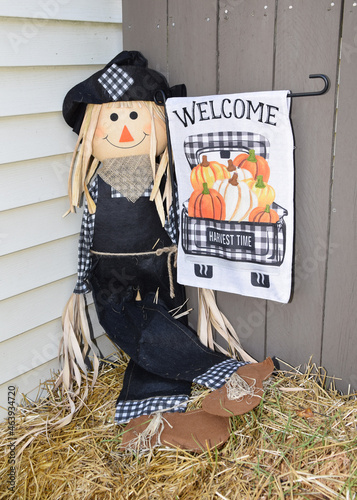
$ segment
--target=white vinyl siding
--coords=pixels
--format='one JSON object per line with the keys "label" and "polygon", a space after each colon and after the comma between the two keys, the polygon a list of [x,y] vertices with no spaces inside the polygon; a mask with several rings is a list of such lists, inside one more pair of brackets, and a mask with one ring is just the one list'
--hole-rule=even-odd
{"label": "white vinyl siding", "polygon": [[[61,314],[76,282],[78,234],[81,221],[81,212],[63,217],[68,208],[67,179],[71,156],[77,137],[65,123],[61,113],[63,98],[69,89],[101,68],[122,50],[122,9],[120,0],[75,0],[27,0],[20,1],[2,0],[0,7],[0,75],[2,90],[0,97],[0,184],[1,188],[0,211],[0,404],[0,421],[6,416],[7,387],[11,385],[18,387],[18,402],[27,392],[32,399],[37,397],[37,387],[59,369],[57,355],[61,332]],[[101,329],[94,313],[92,316],[94,333],[104,356],[112,353],[114,348]],[[89,309],[93,310],[92,299],[88,297]]]}

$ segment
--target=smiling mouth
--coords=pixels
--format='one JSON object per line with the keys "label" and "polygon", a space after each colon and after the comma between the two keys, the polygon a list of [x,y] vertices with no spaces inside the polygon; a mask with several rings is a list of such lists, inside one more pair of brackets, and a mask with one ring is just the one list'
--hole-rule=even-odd
{"label": "smiling mouth", "polygon": [[123,149],[127,149],[134,148],[143,142],[145,139],[149,134],[146,134],[144,131],[144,136],[141,141],[131,146],[118,146],[114,144],[108,139],[108,134],[107,136],[102,139],[105,140],[111,145],[116,148]]}

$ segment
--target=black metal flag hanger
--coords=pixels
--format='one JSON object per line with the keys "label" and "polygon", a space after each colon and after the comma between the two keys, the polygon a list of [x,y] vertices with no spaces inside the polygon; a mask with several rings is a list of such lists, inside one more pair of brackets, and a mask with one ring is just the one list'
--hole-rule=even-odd
{"label": "black metal flag hanger", "polygon": [[290,97],[299,97],[316,96],[325,94],[329,89],[330,85],[330,81],[328,77],[326,75],[322,74],[310,74],[309,77],[311,79],[315,78],[319,78],[323,80],[324,82],[324,86],[321,90],[317,91],[306,92],[296,93],[288,93],[287,96]]}

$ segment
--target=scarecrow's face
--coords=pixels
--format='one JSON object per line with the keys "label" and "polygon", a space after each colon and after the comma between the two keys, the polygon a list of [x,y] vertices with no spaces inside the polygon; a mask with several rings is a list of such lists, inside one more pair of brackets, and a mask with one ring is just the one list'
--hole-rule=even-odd
{"label": "scarecrow's face", "polygon": [[[152,119],[149,109],[144,105],[138,102],[132,101],[128,107],[118,104],[111,103],[102,105],[97,126],[95,132],[92,145],[92,152],[95,158],[101,161],[106,159],[113,158],[150,154],[150,148],[152,129]],[[156,140],[156,155],[161,154],[166,146],[166,133],[163,121],[155,117],[154,121]]]}

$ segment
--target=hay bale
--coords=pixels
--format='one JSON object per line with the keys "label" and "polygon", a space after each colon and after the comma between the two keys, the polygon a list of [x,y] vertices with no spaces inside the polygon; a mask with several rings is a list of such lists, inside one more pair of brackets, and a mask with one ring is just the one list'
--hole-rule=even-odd
{"label": "hay bale", "polygon": [[[0,425],[0,449],[3,457],[0,475],[0,498],[17,499],[82,499],[151,499],[193,499],[216,499],[264,500],[289,498],[300,499],[312,498],[316,499],[357,498],[357,395],[342,396],[335,390],[323,370],[309,363],[304,373],[291,368],[280,372],[269,379],[261,404],[255,409],[244,415],[231,418],[231,437],[220,450],[206,451],[199,454],[172,448],[160,447],[140,456],[128,455],[118,451],[124,426],[118,426],[113,422],[115,402],[120,389],[127,360],[123,355],[112,364],[104,363],[96,385],[85,404],[69,425],[61,429],[38,435],[16,460],[16,489],[12,492],[7,489],[9,439],[6,422]],[[49,397],[34,404],[27,403],[18,408],[16,423],[17,438],[56,416],[64,401],[52,390],[55,378],[45,383]],[[194,385],[189,409],[198,408],[208,390]]]}

